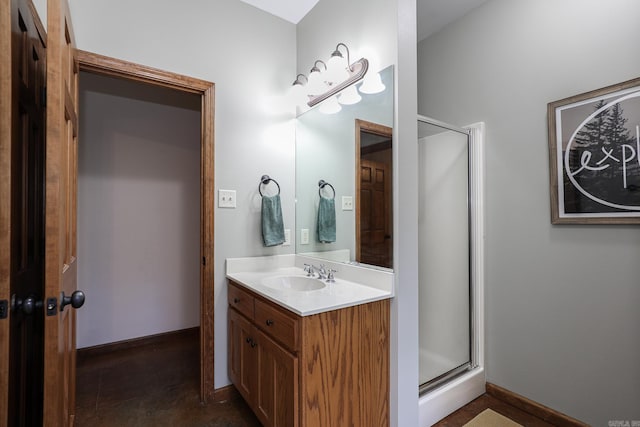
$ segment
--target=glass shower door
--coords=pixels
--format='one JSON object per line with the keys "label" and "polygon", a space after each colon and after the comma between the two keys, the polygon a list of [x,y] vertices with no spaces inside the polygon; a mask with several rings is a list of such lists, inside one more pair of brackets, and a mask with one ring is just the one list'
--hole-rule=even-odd
{"label": "glass shower door", "polygon": [[471,334],[470,226],[469,171],[469,150],[470,134],[467,130],[448,125],[431,119],[420,118],[418,122],[419,130],[419,263],[419,336],[420,360],[419,364],[420,392],[425,392],[452,377],[472,367]]}

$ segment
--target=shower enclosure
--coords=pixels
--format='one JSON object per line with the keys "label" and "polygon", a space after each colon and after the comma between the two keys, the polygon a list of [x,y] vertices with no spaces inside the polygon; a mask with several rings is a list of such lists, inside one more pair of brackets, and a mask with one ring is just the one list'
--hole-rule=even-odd
{"label": "shower enclosure", "polygon": [[474,128],[461,128],[419,115],[418,121],[419,187],[419,350],[419,391],[422,396],[442,387],[479,367],[479,341],[477,323],[477,287],[474,279],[477,275],[476,251],[478,247],[475,236],[478,223],[477,183],[474,178],[477,174],[477,149],[474,145]]}

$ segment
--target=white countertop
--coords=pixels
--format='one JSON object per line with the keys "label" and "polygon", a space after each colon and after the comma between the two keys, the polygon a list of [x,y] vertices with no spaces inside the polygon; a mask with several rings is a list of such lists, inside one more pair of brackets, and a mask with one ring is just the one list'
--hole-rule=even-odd
{"label": "white countertop", "polygon": [[[315,259],[310,260],[296,255],[283,255],[264,257],[227,259],[227,278],[253,291],[275,303],[301,316],[305,316],[384,299],[393,298],[393,273],[387,272],[382,272],[344,264],[322,261],[327,267],[337,270],[334,283],[326,283],[325,288],[309,291],[301,291],[281,290],[266,286],[262,283],[264,279],[277,276],[307,276],[301,267],[305,263],[319,264],[319,260]],[[362,277],[362,283],[358,278]],[[344,278],[340,277],[343,272]]]}

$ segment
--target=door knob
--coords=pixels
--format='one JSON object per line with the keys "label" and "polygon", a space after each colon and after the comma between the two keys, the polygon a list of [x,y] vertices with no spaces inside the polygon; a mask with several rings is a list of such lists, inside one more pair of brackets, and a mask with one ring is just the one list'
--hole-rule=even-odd
{"label": "door knob", "polygon": [[21,306],[22,311],[25,315],[29,315],[33,314],[34,310],[38,308],[41,308],[43,304],[41,300],[36,300],[34,297],[30,296],[23,300]]}
{"label": "door knob", "polygon": [[84,304],[85,300],[85,296],[83,292],[79,290],[75,290],[70,296],[65,296],[63,291],[61,294],[60,311],[62,312],[65,306],[70,304],[72,308],[80,308]]}
{"label": "door knob", "polygon": [[36,300],[36,297],[30,296],[24,299],[16,298],[15,294],[12,298],[11,305],[12,312],[15,312],[19,310],[25,315],[32,315],[37,308],[41,308],[43,304],[41,300]]}

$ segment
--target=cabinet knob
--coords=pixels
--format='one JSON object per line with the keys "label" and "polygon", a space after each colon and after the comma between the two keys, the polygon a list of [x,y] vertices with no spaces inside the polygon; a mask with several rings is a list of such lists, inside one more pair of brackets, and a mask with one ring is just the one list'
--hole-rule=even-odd
{"label": "cabinet knob", "polygon": [[272,326],[274,323],[274,321],[270,319],[267,319],[265,323],[266,323],[267,326]]}
{"label": "cabinet knob", "polygon": [[233,299],[234,304],[236,304],[240,302],[240,299],[236,297],[236,298]]}

